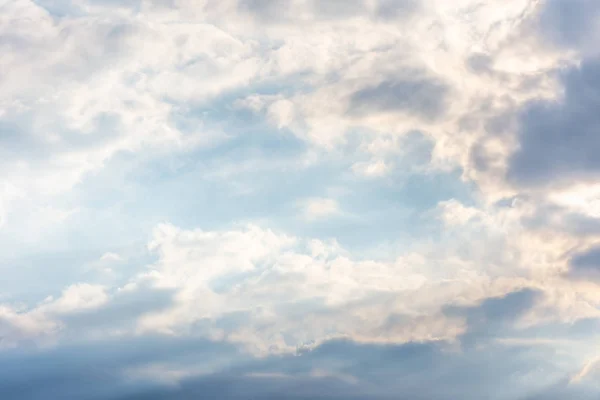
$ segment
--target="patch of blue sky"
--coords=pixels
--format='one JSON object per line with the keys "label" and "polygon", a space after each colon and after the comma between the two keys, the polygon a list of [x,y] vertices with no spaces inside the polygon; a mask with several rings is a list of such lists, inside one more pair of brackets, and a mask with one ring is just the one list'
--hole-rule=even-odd
{"label": "patch of blue sky", "polygon": [[[228,109],[215,116],[222,130],[230,133],[230,137],[209,146],[153,159],[137,160],[130,155],[124,154],[112,160],[102,172],[89,177],[73,191],[78,203],[97,210],[107,210],[106,220],[97,220],[93,235],[99,240],[117,238],[122,242],[128,234],[136,238],[159,222],[170,222],[185,228],[219,229],[243,222],[251,222],[299,235],[324,239],[334,237],[343,245],[359,250],[387,241],[405,241],[423,235],[436,235],[436,220],[427,214],[440,201],[455,199],[471,205],[473,188],[460,179],[460,171],[436,172],[413,169],[415,165],[427,163],[430,149],[422,134],[416,133],[407,137],[404,151],[391,160],[397,165],[387,176],[368,180],[351,172],[352,164],[366,157],[359,149],[360,139],[350,140],[340,152],[321,157],[318,152],[289,132],[275,129],[262,119],[242,111]],[[335,198],[340,208],[340,213],[309,220],[303,218],[302,201],[311,198]],[[101,225],[108,221],[113,231],[121,229],[122,235],[105,235]],[[317,154],[317,162],[302,164],[308,152]]]}
{"label": "patch of blue sky", "polygon": [[[219,229],[241,221],[256,222],[303,236],[322,238],[336,237],[341,244],[353,247],[370,246],[385,239],[431,233],[427,228],[426,213],[443,200],[456,199],[465,203],[471,202],[471,188],[461,181],[459,170],[448,173],[415,172],[407,174],[400,170],[380,179],[365,179],[348,172],[354,160],[341,156],[324,159],[307,166],[299,165],[307,147],[290,135],[256,129],[214,148],[198,151],[188,157],[184,164],[175,170],[168,167],[169,160],[156,161],[153,168],[144,168],[139,188],[139,201],[132,212],[138,213],[143,210],[149,215],[158,215],[181,227],[190,228]],[[302,200],[312,198],[332,198],[336,199],[341,213],[308,220],[303,218]]]}
{"label": "patch of blue sky", "polygon": [[[353,132],[341,149],[333,153],[321,154],[287,130],[275,129],[262,117],[231,105],[242,93],[224,95],[215,101],[172,116],[181,132],[192,132],[198,129],[224,133],[226,137],[206,146],[156,157],[142,157],[126,152],[117,155],[107,162],[104,169],[88,174],[71,192],[53,200],[56,205],[79,210],[48,237],[48,249],[36,244],[35,249],[24,247],[17,256],[3,261],[7,268],[21,267],[6,281],[7,287],[20,287],[20,294],[28,293],[34,299],[47,289],[57,290],[63,285],[83,278],[77,267],[87,258],[88,263],[101,256],[104,251],[136,251],[143,248],[154,226],[161,222],[169,222],[184,228],[221,229],[247,222],[305,237],[325,239],[333,238],[358,256],[371,256],[375,247],[378,258],[389,258],[419,238],[440,239],[439,222],[428,213],[441,201],[455,199],[467,204],[472,203],[473,188],[460,179],[460,171],[436,172],[414,169],[428,163],[432,145],[420,132],[413,132],[400,141],[402,151],[391,156],[395,167],[387,176],[368,180],[351,172],[353,164],[367,159],[360,146],[369,131]],[[312,198],[334,198],[341,212],[308,220],[303,217],[302,201]],[[317,155],[316,162],[302,164],[309,151]],[[262,93],[276,93],[282,88],[262,86]],[[37,291],[31,279],[36,273],[40,278]],[[387,244],[389,253],[380,253]],[[52,272],[45,276],[43,270]]]}

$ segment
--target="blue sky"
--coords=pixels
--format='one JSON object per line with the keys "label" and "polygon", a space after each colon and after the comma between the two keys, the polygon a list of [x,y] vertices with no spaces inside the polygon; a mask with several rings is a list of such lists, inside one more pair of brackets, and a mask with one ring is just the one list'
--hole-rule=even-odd
{"label": "blue sky", "polygon": [[587,0],[0,0],[0,399],[155,400],[202,398],[322,400],[326,399],[531,400],[596,399],[600,393],[600,117],[600,2]]}

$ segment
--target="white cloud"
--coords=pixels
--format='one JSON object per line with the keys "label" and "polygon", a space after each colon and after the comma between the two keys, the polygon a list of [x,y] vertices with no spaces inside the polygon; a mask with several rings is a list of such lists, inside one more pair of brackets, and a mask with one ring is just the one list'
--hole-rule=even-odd
{"label": "white cloud", "polygon": [[217,369],[214,365],[216,362],[212,359],[211,364],[212,368],[204,367],[195,367],[171,365],[163,363],[159,363],[145,364],[138,366],[126,368],[123,372],[127,380],[140,384],[149,382],[176,387],[180,385],[181,381],[192,378],[196,378],[204,375],[208,375]]}
{"label": "white cloud", "polygon": [[[134,326],[121,324],[117,318],[106,328],[93,331],[101,335],[158,333],[179,336],[191,335],[237,343],[253,354],[293,352],[300,347],[342,337],[365,343],[404,343],[412,341],[454,340],[467,329],[465,316],[446,314],[446,306],[473,306],[490,297],[502,296],[525,287],[539,290],[545,295],[514,323],[524,328],[552,322],[572,322],[582,319],[599,317],[600,296],[593,287],[566,281],[562,278],[565,262],[563,253],[568,244],[531,235],[519,225],[519,214],[511,209],[505,213],[474,209],[452,200],[439,208],[449,225],[442,243],[415,242],[412,249],[394,260],[380,261],[358,258],[335,241],[306,240],[250,225],[228,230],[209,231],[184,229],[168,224],[157,225],[147,248],[158,257],[157,261],[131,276],[129,282],[120,288],[89,284],[78,284],[67,287],[57,299],[49,298],[42,304],[11,319],[12,335],[25,335],[19,326],[29,320],[43,322],[56,329],[48,333],[44,331],[38,335],[59,338],[70,333],[70,318],[82,313],[86,315],[108,307],[124,294],[132,299],[140,297],[142,302],[132,310],[127,322],[134,322]],[[144,286],[173,292],[172,302],[144,305]],[[117,259],[108,252],[105,259]]]}
{"label": "white cloud", "polygon": [[[15,44],[22,38],[26,46],[8,46],[11,56],[5,69],[12,78],[3,80],[5,118],[21,118],[25,111],[33,116],[33,127],[55,126],[42,142],[68,146],[72,140],[60,131],[75,129],[95,138],[81,151],[56,154],[53,164],[65,166],[33,181],[49,190],[74,185],[88,170],[97,168],[119,150],[135,151],[152,144],[179,143],[188,139],[170,120],[170,114],[225,93],[264,82],[289,83],[292,75],[302,73],[298,90],[274,96],[270,104],[253,103],[253,110],[265,110],[275,126],[288,128],[312,144],[330,149],[344,142],[346,135],[356,128],[368,128],[378,135],[403,135],[412,130],[426,130],[435,140],[434,165],[458,164],[465,168],[465,175],[492,187],[504,167],[499,163],[493,179],[473,168],[467,154],[477,144],[504,158],[515,143],[505,139],[493,145],[484,133],[486,120],[514,108],[531,97],[552,97],[557,89],[542,74],[556,67],[563,56],[542,47],[527,28],[537,9],[534,1],[527,0],[482,2],[471,0],[448,4],[442,1],[427,0],[419,7],[404,7],[391,14],[403,23],[391,24],[379,18],[376,3],[340,7],[350,12],[342,17],[310,2],[293,3],[295,12],[274,18],[272,3],[206,2],[179,2],[169,5],[159,2],[144,2],[140,19],[128,11],[95,2],[78,2],[82,11],[77,18],[56,19],[33,1],[21,0],[4,4],[4,19]],[[357,94],[379,86],[381,90],[367,113],[348,112]],[[96,140],[99,118],[112,117],[118,135],[105,141]],[[384,174],[383,160],[374,160],[371,166],[356,164],[355,169],[370,176]],[[22,174],[34,175],[27,165],[12,181],[32,181]],[[18,111],[9,101],[17,91],[24,111]],[[442,109],[435,104],[443,105],[443,115],[423,118],[426,107],[438,115]],[[39,101],[40,89],[52,96],[52,101]],[[83,45],[89,42],[102,44],[92,51]],[[377,106],[385,97],[394,108]],[[114,12],[114,23],[99,19]],[[29,23],[45,34],[30,34]],[[535,77],[537,85],[525,84]],[[262,97],[256,93],[249,96],[256,100]],[[471,62],[478,55],[479,64]]]}
{"label": "white cloud", "polygon": [[14,347],[21,345],[25,342],[39,340],[43,343],[50,337],[52,337],[60,328],[59,324],[43,315],[38,314],[24,313],[20,311],[4,305],[0,305],[0,349],[9,347]]}
{"label": "white cloud", "polygon": [[355,173],[371,178],[374,177],[379,177],[384,175],[390,170],[390,166],[382,160],[371,162],[360,162],[353,165],[352,168]]}
{"label": "white cloud", "polygon": [[[290,89],[275,95],[243,94],[253,101],[249,108],[261,113],[277,127],[289,129],[312,145],[331,150],[344,143],[348,134],[357,129],[370,129],[373,143],[386,136],[398,137],[415,130],[426,131],[434,139],[433,166],[462,165],[466,176],[481,183],[485,194],[496,197],[504,159],[514,144],[506,138],[495,142],[484,134],[486,120],[535,97],[555,95],[550,79],[540,79],[535,86],[524,83],[555,67],[561,56],[539,46],[525,26],[536,10],[533,1],[492,2],[464,1],[449,6],[444,2],[428,0],[419,7],[384,8],[403,23],[392,23],[378,14],[381,7],[374,3],[341,7],[349,12],[340,16],[310,2],[299,2],[286,18],[273,18],[273,3],[209,2],[144,2],[141,13],[137,18],[129,4],[118,7],[88,1],[73,4],[80,12],[69,18],[56,18],[32,1],[21,0],[3,5],[5,29],[8,77],[0,83],[4,99],[0,105],[4,118],[26,128],[26,141],[11,144],[39,149],[47,157],[5,163],[3,178],[38,203],[37,196],[64,192],[122,151],[142,152],[188,148],[209,134],[198,120],[194,134],[181,131],[171,118],[225,93],[266,84],[290,85]],[[474,168],[468,155],[475,144],[500,157],[493,173],[483,173]],[[375,158],[368,162],[353,162],[354,172],[373,178],[390,172],[389,160]],[[359,93],[370,93],[371,101],[367,113],[351,112]],[[487,71],[473,71],[468,62],[477,53]],[[10,214],[10,205],[3,204],[4,214]],[[95,48],[87,48],[85,43],[98,43]],[[35,24],[36,35],[28,24]]]}
{"label": "white cloud", "polygon": [[600,358],[594,358],[586,363],[569,381],[570,384],[576,384],[581,382],[587,378],[591,376],[596,376],[596,377],[600,375]]}
{"label": "white cloud", "polygon": [[84,283],[74,284],[64,289],[60,297],[56,299],[50,297],[46,299],[44,303],[35,310],[36,312],[52,314],[66,314],[99,308],[110,300],[106,292],[106,288],[100,285]]}
{"label": "white cloud", "polygon": [[335,199],[327,198],[311,198],[302,202],[303,212],[305,217],[309,220],[317,220],[328,217],[337,215],[341,213],[341,210],[338,203]]}
{"label": "white cloud", "polygon": [[120,255],[115,253],[110,252],[106,252],[108,253],[104,253],[100,258],[100,261],[111,262],[119,262],[124,260]]}
{"label": "white cloud", "polygon": [[[513,244],[496,238],[497,227],[491,222],[472,225],[469,219],[462,219],[450,234],[459,236],[455,242],[431,247],[415,246],[421,254],[406,254],[390,262],[356,260],[337,244],[289,237],[256,227],[249,227],[238,230],[212,232],[183,230],[169,225],[158,226],[150,245],[160,259],[138,278],[148,281],[159,287],[167,287],[177,290],[173,307],[160,312],[151,312],[141,317],[138,328],[142,331],[156,331],[171,334],[199,334],[243,344],[249,350],[257,353],[291,351],[303,343],[319,343],[329,338],[349,337],[356,341],[403,343],[409,341],[452,339],[463,332],[465,321],[444,314],[441,309],[450,304],[472,305],[488,297],[500,296],[523,287],[534,287],[547,294],[522,323],[534,325],[543,321],[580,319],[598,315],[585,311],[586,304],[600,304],[600,298],[590,291],[585,303],[573,297],[566,301],[558,293],[582,294],[581,288],[563,283],[560,278],[560,269],[551,273],[548,267],[560,259],[537,259],[538,255],[524,251],[503,255]],[[525,249],[532,241],[524,241],[526,234],[513,227],[514,242],[522,241]],[[466,250],[465,243],[472,247],[500,246],[498,252]],[[536,263],[522,268],[521,263]],[[482,262],[488,263],[482,270]]]}
{"label": "white cloud", "polygon": [[[0,112],[3,120],[1,129],[9,132],[1,138],[4,150],[0,164],[3,186],[11,186],[31,205],[27,208],[36,208],[65,193],[91,173],[103,168],[114,156],[124,152],[141,152],[146,157],[163,152],[186,150],[212,141],[217,134],[196,124],[194,132],[182,131],[173,120],[173,115],[184,112],[192,102],[199,102],[233,88],[245,85],[257,74],[257,59],[252,43],[238,39],[213,25],[205,24],[170,24],[150,19],[137,19],[130,15],[117,13],[108,18],[97,15],[93,7],[71,18],[59,18],[48,13],[40,4],[27,0],[3,3],[0,31],[2,37],[3,77],[0,81]],[[16,222],[7,227],[7,221],[25,219],[29,213],[17,202],[6,200],[8,194],[1,192],[4,229],[18,229]]]}
{"label": "white cloud", "polygon": [[554,192],[549,194],[549,200],[558,205],[583,214],[593,218],[600,218],[600,185],[587,185],[583,184],[578,187],[576,186]]}
{"label": "white cloud", "polygon": [[[437,284],[415,271],[417,267],[402,259],[392,263],[369,261],[355,261],[346,257],[344,250],[334,243],[330,244],[315,240],[306,241],[254,227],[231,231],[211,232],[184,230],[164,224],[156,229],[150,248],[159,255],[159,260],[137,278],[151,282],[158,287],[168,287],[176,290],[174,307],[158,312],[149,312],[141,317],[138,328],[142,331],[157,331],[170,334],[181,334],[199,329],[200,334],[241,343],[254,353],[292,351],[302,343],[348,335],[358,341],[391,341],[428,340],[434,338],[452,338],[462,330],[461,322],[439,316],[425,317],[428,309],[435,313],[436,307],[423,295]],[[406,313],[406,321],[390,325],[385,321],[393,312]],[[381,309],[378,296],[398,297],[396,301]],[[412,297],[414,304],[406,309],[400,298]],[[230,320],[228,328],[219,328],[222,320]],[[201,327],[200,321],[210,321],[208,330]]]}

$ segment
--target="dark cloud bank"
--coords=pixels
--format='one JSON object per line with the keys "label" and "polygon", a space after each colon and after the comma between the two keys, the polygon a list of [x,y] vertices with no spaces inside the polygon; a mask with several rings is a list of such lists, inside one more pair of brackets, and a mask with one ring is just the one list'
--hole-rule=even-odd
{"label": "dark cloud bank", "polygon": [[[532,290],[525,289],[500,298],[491,298],[474,307],[447,307],[445,314],[466,318],[469,331],[459,339],[458,346],[445,343],[410,343],[402,345],[370,345],[338,340],[325,343],[313,350],[297,356],[274,356],[258,359],[243,354],[232,345],[194,339],[147,337],[66,345],[49,350],[10,350],[0,353],[0,398],[28,400],[56,399],[73,400],[179,400],[197,399],[254,400],[287,399],[301,400],[350,399],[420,399],[425,400],[478,399],[536,400],[595,399],[593,391],[584,385],[570,386],[564,372],[556,367],[547,353],[527,346],[509,346],[496,344],[493,339],[502,334],[515,334],[512,322],[533,305],[542,294]],[[192,368],[213,368],[217,372],[184,380],[175,386],[160,385],[152,378],[137,380],[124,380],[124,371],[157,363]],[[527,379],[522,378],[541,368],[545,371]]]}
{"label": "dark cloud bank", "polygon": [[543,101],[531,103],[521,115],[521,127],[519,133],[520,148],[510,159],[508,175],[509,180],[519,185],[530,186],[538,186],[556,183],[557,184],[579,180],[590,180],[600,177],[600,87],[600,59],[589,59],[582,62],[581,66],[573,67],[561,74],[561,81],[564,87],[564,97],[556,102]]}

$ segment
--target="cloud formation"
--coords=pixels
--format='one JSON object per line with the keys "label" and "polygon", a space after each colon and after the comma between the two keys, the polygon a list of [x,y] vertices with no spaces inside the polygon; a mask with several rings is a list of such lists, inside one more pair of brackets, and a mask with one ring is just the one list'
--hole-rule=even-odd
{"label": "cloud formation", "polygon": [[592,399],[598,397],[600,186],[596,183],[600,170],[600,64],[598,51],[600,8],[594,0],[351,0],[130,0],[0,0],[0,394],[1,398],[120,400],[207,397],[230,399],[463,399],[532,400]]}
{"label": "cloud formation", "polygon": [[564,88],[563,98],[557,101],[536,102],[528,106],[521,116],[519,138],[519,149],[511,156],[509,163],[508,178],[519,184],[527,187],[549,184],[560,184],[584,181],[593,181],[598,172],[599,164],[595,155],[599,149],[598,133],[600,129],[600,121],[595,111],[599,107],[600,91],[600,63],[596,60],[586,60],[580,66],[571,68],[563,74],[561,81]]}

